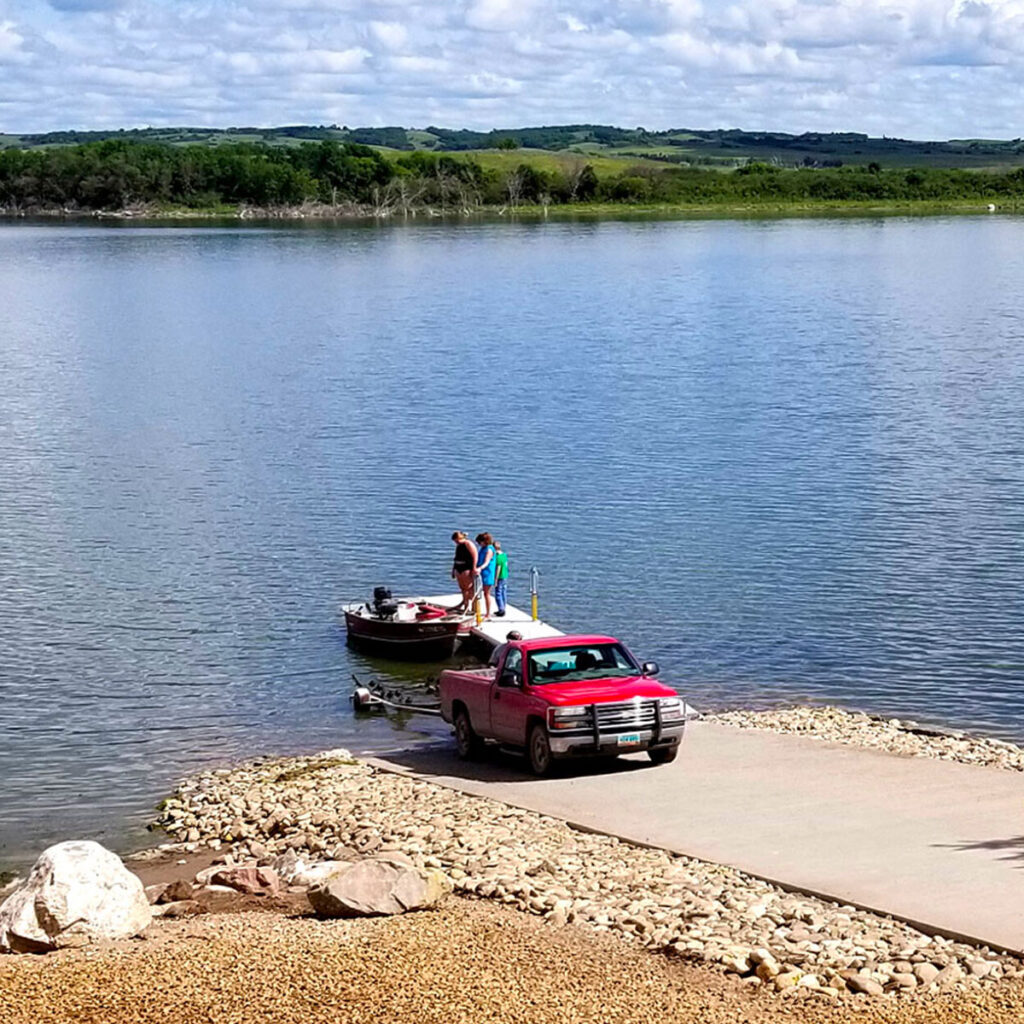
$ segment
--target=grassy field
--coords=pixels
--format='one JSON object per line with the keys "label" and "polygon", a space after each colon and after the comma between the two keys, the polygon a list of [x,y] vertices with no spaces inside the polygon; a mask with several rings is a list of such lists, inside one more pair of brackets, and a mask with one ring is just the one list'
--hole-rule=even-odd
{"label": "grassy field", "polygon": [[474,160],[486,169],[508,172],[525,163],[543,171],[567,170],[582,164],[590,164],[599,177],[614,176],[633,166],[639,165],[654,168],[664,168],[664,163],[638,157],[633,154],[583,154],[566,151],[555,152],[543,150],[518,149],[514,150],[470,150],[452,154],[458,158],[463,157]]}
{"label": "grassy field", "polygon": [[36,149],[79,144],[113,138],[164,145],[183,146],[188,145],[215,146],[230,144],[260,143],[273,146],[293,146],[326,138],[344,141],[346,133],[339,130],[310,129],[309,135],[293,134],[285,130],[263,129],[162,128],[105,132],[57,132],[38,135],[10,135],[0,133],[0,149],[11,148]]}
{"label": "grassy field", "polygon": [[[631,168],[640,166],[655,169],[665,169],[666,163],[630,154],[616,155],[584,154],[568,151],[552,151],[522,148],[513,150],[460,150],[443,154],[458,160],[472,160],[485,169],[505,173],[525,164],[545,172],[565,171],[590,164],[599,177],[616,176]],[[408,152],[384,147],[374,147],[390,160],[399,158]]]}

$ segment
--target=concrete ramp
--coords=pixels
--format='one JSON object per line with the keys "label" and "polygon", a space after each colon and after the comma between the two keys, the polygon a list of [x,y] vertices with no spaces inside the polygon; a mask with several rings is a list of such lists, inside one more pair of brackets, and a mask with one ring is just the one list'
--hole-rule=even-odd
{"label": "concrete ramp", "polygon": [[453,745],[397,752],[377,760],[381,766],[413,773],[433,782],[559,817],[577,825],[727,865],[781,884],[899,917],[927,930],[1024,952],[1024,775],[1016,772],[889,754],[788,735],[697,722],[689,724],[678,761],[654,768],[642,755],[623,758],[611,766],[574,761],[551,779],[534,780],[516,758],[496,752],[478,764],[457,761]]}

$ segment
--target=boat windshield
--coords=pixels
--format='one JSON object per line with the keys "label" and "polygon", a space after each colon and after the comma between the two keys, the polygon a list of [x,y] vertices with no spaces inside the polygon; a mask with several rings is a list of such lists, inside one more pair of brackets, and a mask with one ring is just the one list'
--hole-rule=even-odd
{"label": "boat windshield", "polygon": [[550,648],[529,653],[529,680],[532,686],[556,682],[598,679],[625,675],[640,675],[640,667],[626,650],[619,643],[606,643],[580,646],[576,645],[554,649]]}

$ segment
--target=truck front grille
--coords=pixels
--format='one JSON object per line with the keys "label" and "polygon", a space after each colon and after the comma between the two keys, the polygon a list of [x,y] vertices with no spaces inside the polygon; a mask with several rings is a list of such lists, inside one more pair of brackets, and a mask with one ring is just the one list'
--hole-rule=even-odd
{"label": "truck front grille", "polygon": [[557,735],[595,735],[594,717],[596,713],[597,734],[614,737],[619,734],[655,729],[658,716],[655,700],[638,698],[633,700],[624,702],[593,704],[586,707],[586,715],[575,721],[571,726],[558,728]]}
{"label": "truck front grille", "polygon": [[655,701],[638,699],[626,702],[593,705],[597,715],[598,730],[603,734],[608,733],[614,734],[654,728],[656,718]]}

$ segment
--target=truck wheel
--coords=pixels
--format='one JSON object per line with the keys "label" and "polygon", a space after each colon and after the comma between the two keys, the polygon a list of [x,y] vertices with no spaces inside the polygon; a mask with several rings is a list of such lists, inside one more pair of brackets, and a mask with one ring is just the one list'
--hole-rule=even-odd
{"label": "truck wheel", "polygon": [[470,760],[479,757],[482,751],[482,742],[473,729],[467,712],[461,709],[455,714],[454,727],[458,756],[463,760]]}
{"label": "truck wheel", "polygon": [[549,738],[544,726],[538,723],[533,725],[529,733],[527,750],[531,771],[539,777],[545,775],[550,771],[552,763],[552,756]]}
{"label": "truck wheel", "polygon": [[647,753],[650,760],[657,765],[670,763],[676,759],[679,749],[679,743],[673,746],[648,749]]}

